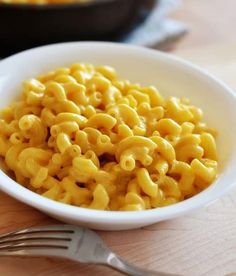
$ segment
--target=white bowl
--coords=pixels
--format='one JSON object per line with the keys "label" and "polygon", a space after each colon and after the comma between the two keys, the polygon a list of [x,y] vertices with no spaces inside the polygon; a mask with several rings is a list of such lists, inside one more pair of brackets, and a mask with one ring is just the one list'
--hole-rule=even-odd
{"label": "white bowl", "polygon": [[162,94],[166,96],[188,97],[193,104],[202,108],[204,112],[204,119],[211,126],[217,129],[219,134],[217,141],[219,156],[219,177],[209,188],[192,198],[171,206],[138,212],[119,212],[91,210],[67,205],[50,200],[32,192],[18,184],[0,170],[0,189],[17,199],[42,211],[64,222],[82,225],[95,229],[108,230],[122,230],[136,228],[179,216],[197,208],[207,205],[227,192],[235,185],[236,165],[236,133],[235,129],[236,107],[236,96],[227,86],[199,68],[176,57],[153,50],[113,43],[81,42],[50,45],[22,52],[0,62],[0,108],[8,104],[19,94],[22,80],[32,77],[58,67],[76,62],[89,62],[95,64],[107,64],[115,67],[119,73],[120,77],[146,85],[151,84],[157,86]]}

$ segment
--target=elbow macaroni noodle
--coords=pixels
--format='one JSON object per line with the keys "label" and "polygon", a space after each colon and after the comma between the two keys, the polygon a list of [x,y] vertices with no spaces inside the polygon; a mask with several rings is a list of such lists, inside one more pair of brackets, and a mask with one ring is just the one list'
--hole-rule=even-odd
{"label": "elbow macaroni noodle", "polygon": [[93,209],[131,211],[149,209],[173,204],[193,196],[202,191],[212,183],[217,175],[217,156],[215,140],[215,131],[202,122],[202,111],[198,108],[191,105],[187,99],[170,98],[165,100],[154,86],[146,87],[119,80],[114,69],[108,66],[94,66],[90,64],[77,63],[72,65],[68,68],[61,68],[38,77],[24,82],[21,101],[12,103],[1,111],[0,128],[0,155],[4,160],[4,164],[9,172],[13,172],[16,181],[31,190],[48,198],[64,203]]}

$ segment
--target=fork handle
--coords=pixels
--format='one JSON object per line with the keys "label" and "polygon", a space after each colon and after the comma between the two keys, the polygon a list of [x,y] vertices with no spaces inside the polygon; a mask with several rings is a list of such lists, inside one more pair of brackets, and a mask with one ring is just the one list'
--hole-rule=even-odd
{"label": "fork handle", "polygon": [[107,260],[106,264],[110,267],[123,273],[127,275],[136,276],[179,276],[181,275],[167,273],[154,271],[143,269],[129,263],[124,260],[120,257],[113,253],[110,253],[107,259]]}

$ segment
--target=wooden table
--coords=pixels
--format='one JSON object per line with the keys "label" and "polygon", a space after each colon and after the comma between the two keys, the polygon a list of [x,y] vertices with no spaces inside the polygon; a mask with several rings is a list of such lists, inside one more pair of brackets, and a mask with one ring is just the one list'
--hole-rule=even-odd
{"label": "wooden table", "polygon": [[[113,250],[121,255],[126,259],[141,266],[151,269],[194,276],[204,275],[207,276],[220,276],[230,273],[236,272],[236,189],[228,195],[206,208],[177,219],[160,223],[137,230],[118,232],[98,232],[101,236]],[[121,275],[106,268],[95,266],[81,264],[49,258],[27,258],[23,259],[15,258],[0,258],[0,276],[68,276],[81,275],[85,276],[94,275],[98,276],[111,275]],[[236,89],[236,79],[235,75],[236,69],[236,44],[215,48],[204,48],[196,50],[179,52],[178,54],[200,64],[222,78]],[[25,227],[54,223],[55,221],[47,216],[17,201],[0,192],[0,233]]]}
{"label": "wooden table", "polygon": [[236,36],[236,32],[235,28],[236,24],[236,18],[235,14],[236,6],[236,0],[182,0],[182,4],[181,8],[176,11],[172,13],[171,17],[186,23],[189,28],[189,33],[180,41],[174,46],[179,50],[206,46],[220,44],[230,43],[235,42]]}

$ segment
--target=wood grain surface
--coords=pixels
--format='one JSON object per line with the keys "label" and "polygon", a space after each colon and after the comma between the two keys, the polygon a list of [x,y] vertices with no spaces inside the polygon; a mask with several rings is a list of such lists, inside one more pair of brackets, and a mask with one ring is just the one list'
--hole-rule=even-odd
{"label": "wood grain surface", "polygon": [[[230,273],[236,274],[236,189],[229,194],[207,207],[177,219],[164,222],[136,230],[119,232],[98,232],[107,244],[117,253],[129,261],[149,269],[158,270],[186,275],[196,276],[200,275],[209,276],[221,276]],[[60,260],[52,258],[13,258],[5,257],[0,259],[0,276],[70,276],[81,275],[87,276],[94,275],[98,276],[113,275],[120,275],[119,273],[112,271],[108,268],[81,264],[64,260]],[[179,55],[187,58],[201,65],[223,79],[236,89],[236,80],[235,76],[236,68],[236,44],[231,44],[220,47],[211,47],[193,50],[178,52]],[[21,203],[15,200],[3,193],[0,193],[0,233],[27,227],[39,225],[46,225],[50,223],[59,223],[54,220],[32,208]]]}
{"label": "wood grain surface", "polygon": [[[136,230],[113,232],[99,232],[100,235],[113,250],[131,262],[147,268],[186,275],[225,275],[236,271],[236,240],[235,236],[236,230],[236,191],[218,201],[208,207],[175,220],[163,222]],[[66,276],[83,275],[87,276],[92,275],[102,276],[107,275],[120,275],[118,272],[114,272],[107,268],[90,265],[86,265],[68,261],[51,258],[27,258],[5,257],[0,259],[0,275],[9,276],[53,276],[59,275]],[[57,222],[30,207],[18,202],[4,194],[0,194],[0,229],[1,233],[25,227],[48,224]]]}
{"label": "wood grain surface", "polygon": [[189,33],[180,41],[176,45],[176,49],[185,49],[221,44],[227,44],[235,42],[236,36],[235,25],[236,27],[236,18],[235,14],[236,6],[236,0],[182,0],[182,4],[181,8],[176,11],[172,13],[171,17],[186,23],[189,29]]}

